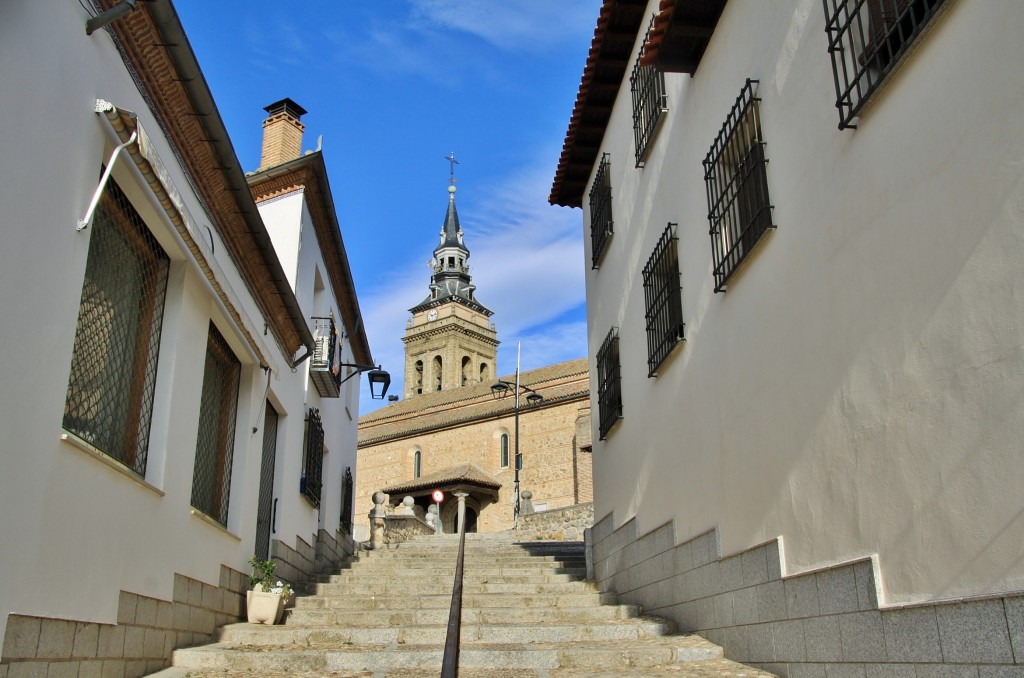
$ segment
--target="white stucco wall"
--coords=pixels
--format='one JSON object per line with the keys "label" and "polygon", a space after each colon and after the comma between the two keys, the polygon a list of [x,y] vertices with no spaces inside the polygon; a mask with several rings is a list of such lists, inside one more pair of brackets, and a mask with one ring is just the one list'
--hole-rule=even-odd
{"label": "white stucco wall", "polygon": [[[790,574],[877,554],[884,605],[1024,589],[1024,463],[1019,452],[1024,429],[1021,387],[1024,370],[1024,313],[1018,281],[1024,258],[1024,128],[1019,119],[1024,106],[1024,13],[1016,0],[952,1],[853,130],[840,131],[820,1],[729,0],[696,75],[666,75],[670,110],[645,168],[635,170],[629,86],[622,87],[600,151],[611,153],[615,233],[597,271],[586,257],[591,374],[598,374],[593,357],[612,325],[620,331],[624,418],[602,442],[594,432],[595,516],[614,515],[617,526],[636,516],[640,535],[673,519],[678,542],[719,527],[723,557],[781,535],[785,570]],[[747,77],[758,79],[775,232],[769,232],[724,294],[714,294],[702,161]],[[647,378],[642,268],[669,221],[677,222],[686,339],[652,379]],[[588,188],[584,195],[584,228],[589,236]]]}
{"label": "white stucco wall", "polygon": [[[218,586],[221,563],[242,571],[253,551],[262,425],[260,408],[267,381],[239,332],[224,314],[126,155],[117,161],[114,177],[172,258],[164,317],[146,483],[134,479],[59,439],[90,231],[75,231],[114,143],[104,121],[92,111],[98,97],[137,113],[192,216],[204,227],[209,222],[108,35],[101,30],[88,37],[84,32],[85,12],[77,1],[46,3],[15,2],[0,4],[0,120],[0,145],[6,152],[0,167],[0,204],[4,205],[5,227],[0,230],[0,346],[5,360],[0,361],[0,511],[5,517],[0,526],[0,573],[0,637],[10,613],[110,623],[116,622],[119,590],[170,600],[175,572]],[[199,403],[208,330],[212,319],[242,363],[228,525],[222,530],[192,515],[190,503]],[[264,321],[221,242],[202,243],[228,293],[273,371],[270,392],[283,414],[301,416],[303,391],[271,336],[263,337]]]}

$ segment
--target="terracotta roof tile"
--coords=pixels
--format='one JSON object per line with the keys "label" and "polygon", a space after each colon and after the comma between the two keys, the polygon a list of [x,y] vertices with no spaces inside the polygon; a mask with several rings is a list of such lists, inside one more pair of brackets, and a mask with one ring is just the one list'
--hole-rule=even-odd
{"label": "terracotta roof tile", "polygon": [[502,484],[479,467],[471,462],[466,462],[419,478],[386,488],[382,491],[390,495],[405,493],[452,483],[465,483],[497,489],[501,488]]}

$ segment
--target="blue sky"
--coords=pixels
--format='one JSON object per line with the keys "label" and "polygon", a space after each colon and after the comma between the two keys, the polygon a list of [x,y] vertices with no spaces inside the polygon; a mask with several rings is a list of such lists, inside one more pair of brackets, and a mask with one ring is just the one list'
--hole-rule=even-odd
{"label": "blue sky", "polygon": [[[392,373],[391,393],[403,394],[403,336],[409,308],[426,296],[430,273],[428,265],[446,210],[449,165],[444,156],[456,153],[457,204],[479,300],[493,311],[499,339],[498,371],[503,375],[514,372],[517,341],[521,341],[523,370],[586,355],[583,235],[581,211],[549,206],[547,199],[602,0],[370,0],[311,0],[300,2],[178,0],[176,7],[245,171],[255,170],[259,162],[264,106],[288,96],[307,110],[304,149],[315,149],[321,136],[332,189],[374,359]],[[362,415],[383,404],[369,399],[364,380]]]}

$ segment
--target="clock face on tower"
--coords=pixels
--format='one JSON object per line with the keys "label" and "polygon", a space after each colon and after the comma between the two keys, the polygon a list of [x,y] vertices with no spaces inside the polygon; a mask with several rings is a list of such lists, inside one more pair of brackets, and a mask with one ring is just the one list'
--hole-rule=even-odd
{"label": "clock face on tower", "polygon": [[437,319],[437,315],[438,315],[436,310],[430,310],[427,315],[427,316],[428,321],[433,321]]}

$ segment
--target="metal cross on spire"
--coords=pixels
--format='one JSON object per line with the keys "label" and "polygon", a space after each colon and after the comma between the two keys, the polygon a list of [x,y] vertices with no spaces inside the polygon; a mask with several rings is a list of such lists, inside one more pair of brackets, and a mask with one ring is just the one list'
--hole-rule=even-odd
{"label": "metal cross on spire", "polygon": [[460,164],[458,160],[455,159],[455,154],[452,150],[449,155],[443,157],[450,162],[450,182],[453,186],[456,182],[454,175],[454,167],[456,164]]}

